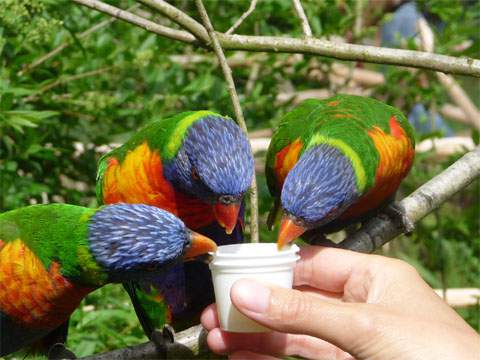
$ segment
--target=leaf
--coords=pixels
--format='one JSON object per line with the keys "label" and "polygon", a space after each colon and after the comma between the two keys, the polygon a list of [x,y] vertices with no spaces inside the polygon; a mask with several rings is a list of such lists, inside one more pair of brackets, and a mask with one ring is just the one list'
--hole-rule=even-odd
{"label": "leaf", "polygon": [[18,110],[9,110],[11,111],[7,111],[3,114],[9,115],[13,115],[17,117],[20,117],[34,121],[39,121],[53,116],[58,115],[58,112],[52,111],[40,111]]}
{"label": "leaf", "polygon": [[475,145],[479,145],[480,143],[480,133],[478,129],[474,128],[472,131],[472,139]]}
{"label": "leaf", "polygon": [[14,97],[13,93],[9,92],[5,92],[7,93],[3,93],[0,98],[0,111],[4,111],[9,110],[12,106]]}

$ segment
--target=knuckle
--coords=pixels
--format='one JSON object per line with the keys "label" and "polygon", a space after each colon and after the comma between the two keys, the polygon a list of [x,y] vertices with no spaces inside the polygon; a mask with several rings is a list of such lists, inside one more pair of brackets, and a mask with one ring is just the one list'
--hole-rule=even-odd
{"label": "knuckle", "polygon": [[312,310],[312,299],[299,291],[295,290],[285,291],[283,289],[282,294],[277,301],[275,296],[272,302],[272,317],[276,320],[287,325],[293,322],[298,322],[308,317]]}
{"label": "knuckle", "polygon": [[352,321],[356,326],[362,335],[362,339],[377,339],[380,331],[379,326],[381,322],[380,316],[377,315],[375,311],[371,311],[367,308],[368,304],[363,311],[359,311],[355,312],[352,316]]}
{"label": "knuckle", "polygon": [[419,276],[418,272],[415,267],[406,262],[402,260],[396,259],[392,259],[392,261],[396,270],[399,275],[403,275],[416,277]]}

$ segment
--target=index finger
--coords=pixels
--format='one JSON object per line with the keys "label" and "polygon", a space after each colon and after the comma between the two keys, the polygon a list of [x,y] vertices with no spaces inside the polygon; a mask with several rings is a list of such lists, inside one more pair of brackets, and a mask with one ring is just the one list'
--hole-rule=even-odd
{"label": "index finger", "polygon": [[375,267],[380,262],[384,263],[387,259],[380,256],[363,254],[348,250],[316,246],[306,246],[301,248],[300,253],[301,258],[298,262],[295,269],[294,286],[308,285],[321,290],[330,292],[339,293],[343,292],[345,285],[354,272],[361,271],[367,271],[371,268]]}

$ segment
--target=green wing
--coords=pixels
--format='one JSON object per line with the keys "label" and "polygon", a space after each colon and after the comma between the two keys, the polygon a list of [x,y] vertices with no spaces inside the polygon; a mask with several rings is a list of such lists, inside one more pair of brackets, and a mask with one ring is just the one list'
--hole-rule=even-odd
{"label": "green wing", "polygon": [[325,106],[324,102],[314,99],[310,99],[303,102],[294,109],[283,116],[276,131],[273,134],[270,145],[267,152],[266,166],[265,170],[268,188],[271,194],[274,198],[274,203],[267,220],[267,225],[271,230],[280,213],[280,199],[281,189],[278,185],[277,175],[275,171],[275,162],[277,154],[283,149],[297,140],[302,142],[302,152],[312,134],[312,129],[314,125],[314,121],[312,121],[312,115]]}
{"label": "green wing", "polygon": [[99,206],[104,204],[103,199],[103,178],[108,164],[107,160],[110,155],[110,153],[106,154],[100,158],[98,165],[96,180],[96,192],[97,202]]}

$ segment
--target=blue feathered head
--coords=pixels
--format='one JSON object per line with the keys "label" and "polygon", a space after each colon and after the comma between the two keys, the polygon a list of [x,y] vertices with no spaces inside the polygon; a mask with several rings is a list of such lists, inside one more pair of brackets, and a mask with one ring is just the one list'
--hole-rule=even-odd
{"label": "blue feathered head", "polygon": [[222,195],[230,195],[236,197],[243,195],[247,190],[251,183],[254,171],[254,163],[248,140],[243,131],[231,120],[215,116],[208,116],[191,124],[180,149],[166,175],[173,182],[192,195],[213,203]]}
{"label": "blue feathered head", "polygon": [[281,196],[282,206],[286,213],[305,228],[310,229],[327,223],[339,216],[358,196],[355,172],[349,159],[336,148],[322,143],[306,150],[297,163],[288,174],[283,185]]}
{"label": "blue feathered head", "polygon": [[254,173],[254,161],[248,140],[244,133],[232,120],[211,115],[203,118],[192,124],[188,130],[182,145],[174,159],[165,166],[165,177],[177,187],[189,194],[215,206],[215,212],[219,223],[226,228],[227,234],[231,232],[236,223],[240,206],[241,199],[251,184]]}
{"label": "blue feathered head", "polygon": [[157,274],[170,265],[188,258],[203,254],[209,251],[214,251],[216,247],[213,241],[186,228],[183,222],[171,213],[158,208],[141,204],[116,204],[103,207],[90,218],[88,229],[88,239],[90,251],[97,263],[108,273],[110,282],[120,282]]}

